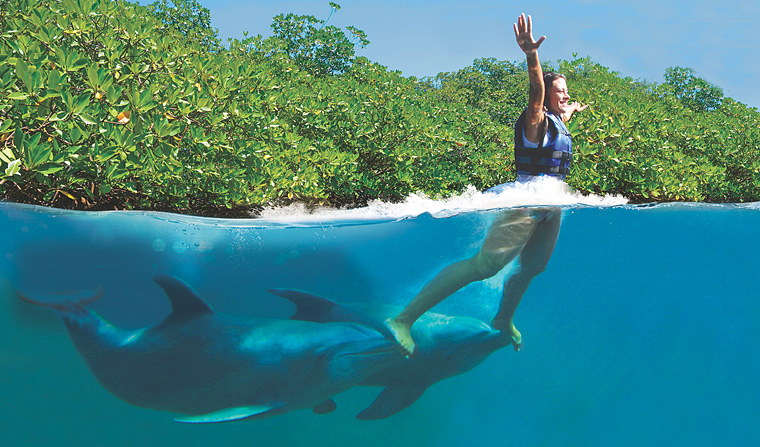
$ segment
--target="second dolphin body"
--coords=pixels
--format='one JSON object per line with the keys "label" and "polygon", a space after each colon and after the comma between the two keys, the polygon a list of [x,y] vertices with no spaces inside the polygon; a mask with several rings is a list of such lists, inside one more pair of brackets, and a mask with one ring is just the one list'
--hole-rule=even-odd
{"label": "second dolphin body", "polygon": [[[428,387],[443,379],[467,372],[482,362],[493,352],[512,343],[510,338],[477,319],[465,316],[448,316],[427,311],[413,326],[412,333],[417,346],[415,355],[401,363],[395,363],[369,376],[360,385],[385,387],[372,404],[356,416],[360,419],[381,419],[396,414],[416,401]],[[382,322],[399,313],[400,307],[377,303],[341,304],[327,298],[295,289],[271,289],[271,293],[289,300],[296,305],[296,312],[290,319],[317,322],[351,322],[367,325],[393,339]]]}

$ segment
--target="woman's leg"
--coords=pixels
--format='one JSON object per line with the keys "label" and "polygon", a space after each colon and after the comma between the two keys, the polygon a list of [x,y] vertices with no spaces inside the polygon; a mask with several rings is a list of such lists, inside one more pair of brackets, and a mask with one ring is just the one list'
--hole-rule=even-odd
{"label": "woman's leg", "polygon": [[500,308],[492,322],[492,326],[496,329],[510,333],[515,350],[519,350],[523,344],[520,332],[516,329],[513,323],[513,318],[522,297],[533,278],[545,270],[547,264],[552,254],[557,241],[561,222],[561,211],[558,207],[549,209],[536,210],[536,217],[543,217],[542,213],[547,216],[539,222],[535,230],[529,238],[520,254],[517,267],[505,282]]}
{"label": "woman's leg", "polygon": [[479,252],[473,257],[456,262],[441,270],[396,317],[386,321],[386,326],[396,339],[405,355],[410,355],[414,352],[415,346],[411,334],[411,327],[419,317],[444,299],[469,283],[491,277],[497,273],[506,265],[519,255],[537,227],[537,222],[532,216],[530,210],[515,209],[506,211],[499,215],[492,225]]}

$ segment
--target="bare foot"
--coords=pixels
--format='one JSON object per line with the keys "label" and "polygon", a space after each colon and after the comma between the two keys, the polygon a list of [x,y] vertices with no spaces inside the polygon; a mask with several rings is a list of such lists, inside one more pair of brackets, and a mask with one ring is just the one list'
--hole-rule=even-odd
{"label": "bare foot", "polygon": [[522,339],[521,334],[511,322],[507,323],[502,320],[498,319],[494,319],[492,322],[492,327],[497,330],[507,333],[511,338],[513,347],[516,352],[520,351],[522,347]]}
{"label": "bare foot", "polygon": [[521,350],[522,346],[522,340],[521,333],[513,326],[515,325],[511,325],[511,333],[510,335],[512,340],[512,344],[515,351],[518,352]]}
{"label": "bare foot", "polygon": [[383,322],[398,343],[401,351],[404,356],[409,357],[414,354],[415,348],[415,344],[410,332],[410,327],[393,319],[388,319]]}

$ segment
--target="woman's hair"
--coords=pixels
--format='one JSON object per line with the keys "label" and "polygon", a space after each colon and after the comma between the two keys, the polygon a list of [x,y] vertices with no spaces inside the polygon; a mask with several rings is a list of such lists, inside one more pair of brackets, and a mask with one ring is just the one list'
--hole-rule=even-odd
{"label": "woman's hair", "polygon": [[545,87],[544,106],[548,108],[548,101],[550,88],[557,79],[566,79],[564,75],[554,72],[546,72],[543,76],[544,85]]}

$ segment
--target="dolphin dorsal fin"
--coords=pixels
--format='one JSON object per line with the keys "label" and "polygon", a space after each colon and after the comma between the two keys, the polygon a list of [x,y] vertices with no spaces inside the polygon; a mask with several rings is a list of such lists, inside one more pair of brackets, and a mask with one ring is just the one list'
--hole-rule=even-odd
{"label": "dolphin dorsal fin", "polygon": [[290,300],[296,307],[296,312],[290,319],[295,320],[317,322],[325,322],[330,321],[328,315],[337,307],[342,305],[329,299],[302,291],[293,289],[270,289],[269,292],[275,295]]}
{"label": "dolphin dorsal fin", "polygon": [[180,280],[170,275],[157,275],[152,278],[166,293],[172,305],[172,309],[171,318],[189,318],[214,313],[210,306],[194,291],[186,284]]}

